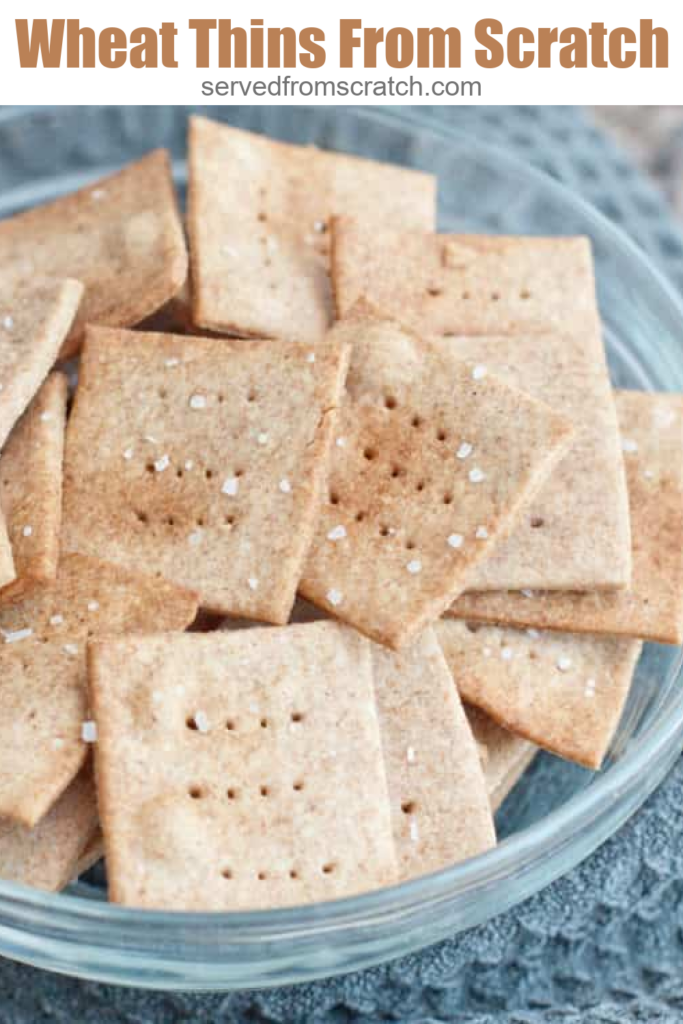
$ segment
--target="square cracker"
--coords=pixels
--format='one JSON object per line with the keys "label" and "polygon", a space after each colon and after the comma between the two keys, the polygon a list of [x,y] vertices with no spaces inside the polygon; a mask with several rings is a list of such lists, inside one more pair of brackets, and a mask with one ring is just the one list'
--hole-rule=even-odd
{"label": "square cracker", "polygon": [[29,280],[39,277],[69,276],[82,281],[86,289],[83,302],[61,353],[64,359],[79,349],[86,323],[120,326],[137,324],[177,294],[187,277],[187,255],[167,151],[156,150],[112,175],[43,206],[33,208],[0,222],[0,273]]}
{"label": "square cracker", "polygon": [[158,629],[183,629],[193,620],[197,606],[195,596],[161,580],[129,572],[94,559],[73,555],[62,560],[56,580],[31,590],[18,602],[0,609],[0,634],[5,640],[0,646],[0,697],[4,711],[0,729],[0,816],[33,827],[47,812],[81,768],[86,755],[86,745],[81,738],[82,722],[88,718],[85,679],[85,641],[91,635]]}
{"label": "square cracker", "polygon": [[[455,337],[441,343],[453,345],[454,354],[470,363],[482,363],[502,380],[527,392],[570,420],[575,428],[574,444],[516,522],[512,533],[470,577],[468,591],[533,588],[586,590],[623,588],[629,582],[631,570],[631,542],[628,498],[616,410],[598,326],[573,335],[558,333],[512,337]],[[577,500],[582,511],[577,516]]]}
{"label": "square cracker", "polygon": [[0,591],[0,601],[14,600],[32,584],[48,581],[56,577],[59,554],[62,511],[62,483],[64,432],[66,419],[67,381],[63,374],[52,372],[12,432],[0,456],[0,506],[5,517],[13,551],[16,579]]}
{"label": "square cracker", "polygon": [[358,301],[365,300],[384,314],[420,332],[442,336],[450,334],[509,334],[532,333],[594,324],[598,316],[590,241],[582,237],[551,238],[437,234],[406,230],[387,221],[380,227],[370,228],[359,219],[344,217],[334,220],[332,261],[335,302],[339,319],[348,316]]}
{"label": "square cracker", "polygon": [[[393,231],[369,234],[362,226],[343,220],[335,223],[333,276],[340,316],[351,315],[354,301],[363,300],[380,312],[425,333],[445,337],[460,358],[485,365],[499,378],[545,402],[577,427],[574,446],[524,512],[511,535],[473,575],[468,589],[489,590],[538,588],[563,590],[616,589],[629,585],[631,553],[627,496],[617,421],[597,310],[590,245],[585,238],[545,239],[451,236]],[[577,495],[583,511],[579,521],[576,515]]]}
{"label": "square cracker", "polygon": [[75,873],[84,845],[97,827],[98,818],[95,787],[90,768],[86,765],[40,822],[33,829],[5,820],[0,820],[0,878],[49,891],[59,891],[71,880]]}
{"label": "square cracker", "polygon": [[491,808],[494,813],[501,805],[534,759],[539,750],[537,746],[501,727],[489,716],[474,706],[466,705],[464,709],[475,740],[480,745],[484,752],[482,763]]}
{"label": "square cracker", "polygon": [[642,646],[639,641],[623,639],[521,631],[490,626],[477,626],[450,619],[437,623],[437,635],[463,701],[480,708],[504,728],[560,756],[593,769],[599,768],[619,722]]}
{"label": "square cracker", "polygon": [[389,805],[373,690],[371,645],[359,635],[331,621],[305,625],[179,636],[103,640],[89,646],[89,681],[99,738],[96,751],[98,792],[112,900],[126,905],[181,910],[230,910],[275,907],[337,898],[395,882],[396,868]]}
{"label": "square cracker", "polygon": [[428,630],[413,644],[400,654],[372,645],[375,691],[400,876],[402,880],[441,869],[482,852],[495,844],[495,835],[484,776],[478,750],[442,652],[432,630]]}
{"label": "square cracker", "polygon": [[491,378],[481,379],[445,345],[420,341],[392,324],[361,317],[336,325],[330,337],[353,344],[352,361],[333,450],[328,499],[321,512],[300,587],[303,596],[390,648],[405,645],[450,605],[449,595],[462,592],[474,567],[512,524],[518,511],[563,454],[572,437],[569,425],[544,405]]}
{"label": "square cracker", "polygon": [[190,120],[188,218],[192,262],[195,322],[202,327],[246,335],[318,340],[331,324],[332,310],[329,280],[329,220],[333,214],[350,213],[372,228],[385,222],[427,230],[435,227],[436,178],[407,168],[275,141],[196,116]]}
{"label": "square cracker", "polygon": [[670,394],[651,394],[625,391],[616,393],[616,403],[622,434],[630,505],[633,560],[632,584],[628,590],[611,593],[561,593],[537,592],[466,593],[454,604],[449,613],[467,619],[582,633],[628,636],[670,644],[683,644],[683,396]]}
{"label": "square cracker", "polygon": [[104,858],[104,843],[99,823],[86,841],[73,868],[72,875],[72,881],[77,879]]}
{"label": "square cracker", "polygon": [[88,331],[77,392],[67,432],[63,548],[105,558],[130,569],[146,566],[199,593],[202,606],[216,612],[278,623],[287,622],[311,537],[327,466],[334,415],[348,366],[348,348],[328,343],[312,352],[309,345],[268,341],[236,341],[97,329]]}
{"label": "square cracker", "polygon": [[58,356],[62,344],[70,329],[83,294],[83,286],[76,280],[60,280],[22,285],[5,283],[0,290],[0,448],[4,445],[11,430],[38,390]]}

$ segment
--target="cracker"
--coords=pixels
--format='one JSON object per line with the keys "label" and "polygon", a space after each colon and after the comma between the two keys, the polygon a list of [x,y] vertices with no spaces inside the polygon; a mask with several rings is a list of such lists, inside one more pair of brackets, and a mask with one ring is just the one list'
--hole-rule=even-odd
{"label": "cracker", "polygon": [[282,906],[336,898],[381,886],[397,880],[389,805],[373,691],[371,646],[357,634],[331,621],[282,628],[100,641],[89,646],[89,681],[99,736],[96,753],[99,804],[105,841],[111,900],[128,905],[185,910],[232,910]]}
{"label": "cracker", "polygon": [[86,323],[120,326],[137,324],[178,293],[187,276],[187,253],[171,175],[170,158],[165,150],[156,150],[112,175],[46,205],[36,207],[0,222],[0,268],[1,274],[31,280],[38,276],[71,276],[83,282],[86,289],[81,308],[61,352],[64,359],[79,349]]}
{"label": "cracker", "polygon": [[484,591],[543,587],[550,589],[616,589],[628,585],[631,571],[631,541],[627,490],[617,416],[598,327],[573,335],[558,333],[505,338],[461,337],[450,339],[458,356],[472,363],[483,363],[504,382],[524,390],[570,420],[576,429],[574,444],[518,520],[513,531],[468,581],[468,589]]}
{"label": "cracker", "polygon": [[539,750],[537,746],[499,726],[494,720],[478,708],[466,704],[465,712],[474,737],[484,750],[483,769],[492,811],[496,812],[534,759]]}
{"label": "cracker", "polygon": [[133,574],[94,559],[73,555],[62,560],[56,580],[28,592],[20,602],[0,608],[0,633],[5,639],[0,648],[0,695],[4,712],[0,726],[0,815],[33,827],[46,813],[82,767],[87,748],[81,737],[82,724],[87,718],[84,645],[89,635],[158,629],[182,629],[191,622],[197,609],[195,596],[155,578]]}
{"label": "cracker", "polygon": [[0,506],[0,588],[8,586],[16,579],[12,549],[5,519]]}
{"label": "cracker", "polygon": [[616,729],[626,700],[642,645],[639,641],[624,639],[520,631],[492,626],[476,626],[451,619],[438,622],[437,635],[463,701],[480,708],[504,728],[560,756],[593,769],[599,768]]}
{"label": "cracker", "polygon": [[4,444],[12,428],[27,407],[51,368],[70,329],[83,294],[83,286],[73,279],[20,285],[6,283],[0,291],[0,448]]}
{"label": "cracker", "polygon": [[102,557],[129,568],[147,566],[198,592],[202,605],[211,611],[278,623],[286,623],[314,528],[314,521],[327,468],[334,414],[347,369],[348,351],[344,345],[324,344],[315,351],[300,343],[249,342],[96,329],[89,332],[82,359],[80,380],[67,432],[63,548]]}
{"label": "cracker", "polygon": [[5,820],[0,820],[0,879],[55,892],[63,888],[73,876],[85,842],[93,833],[98,821],[95,789],[91,770],[86,765],[40,822],[33,829]]}
{"label": "cracker", "polygon": [[281,337],[317,341],[331,324],[332,312],[329,278],[329,220],[333,214],[350,213],[372,228],[388,221],[408,228],[433,229],[435,220],[436,178],[415,170],[279,142],[195,116],[190,120],[188,218],[194,289],[194,320],[200,327],[252,336]]}
{"label": "cracker", "polygon": [[76,880],[88,871],[103,859],[104,855],[104,844],[101,830],[98,825],[94,831],[87,840],[80,853],[72,873],[72,880]]}
{"label": "cracker", "polygon": [[536,591],[462,595],[448,613],[467,619],[574,632],[634,637],[669,644],[683,644],[683,399],[680,395],[616,392],[616,401],[622,434],[630,503],[633,544],[633,571],[631,589],[613,593],[547,593]]}
{"label": "cracker", "polygon": [[440,647],[432,630],[428,630],[408,649],[398,654],[373,645],[374,682],[400,878],[405,879],[438,870],[475,855],[495,845],[495,835],[484,776],[478,750]]}
{"label": "cracker", "polygon": [[352,362],[333,449],[328,498],[321,512],[300,587],[303,596],[383,644],[395,648],[407,643],[449,606],[449,595],[461,592],[474,566],[489,553],[494,542],[509,529],[522,504],[537,488],[571,441],[570,426],[545,406],[487,376],[481,379],[445,345],[420,341],[391,324],[360,317],[337,325],[330,334],[335,340],[353,342]]}
{"label": "cracker", "polygon": [[[461,359],[484,365],[499,378],[551,406],[577,426],[574,446],[527,508],[510,536],[474,573],[468,588],[481,591],[530,588],[587,590],[625,588],[630,580],[631,552],[627,495],[616,415],[597,312],[590,247],[586,239],[541,239],[445,236],[415,233],[374,234],[343,220],[335,228],[334,280],[341,315],[351,315],[354,301],[361,298],[372,307],[426,333],[444,337]],[[576,514],[577,498],[581,507],[581,517]]]}
{"label": "cracker", "polygon": [[590,242],[583,237],[550,238],[436,234],[405,230],[399,224],[367,225],[350,217],[335,218],[333,229],[333,283],[338,317],[347,317],[359,300],[366,300],[379,311],[420,332],[433,335],[464,334],[516,334],[566,329],[568,325],[593,325],[597,318],[594,276]]}
{"label": "cracker", "polygon": [[52,373],[48,378],[12,432],[0,456],[0,504],[5,517],[12,546],[16,579],[0,592],[1,601],[13,600],[33,584],[49,581],[56,576],[59,556],[62,505],[62,473],[67,394],[67,379],[62,373]]}

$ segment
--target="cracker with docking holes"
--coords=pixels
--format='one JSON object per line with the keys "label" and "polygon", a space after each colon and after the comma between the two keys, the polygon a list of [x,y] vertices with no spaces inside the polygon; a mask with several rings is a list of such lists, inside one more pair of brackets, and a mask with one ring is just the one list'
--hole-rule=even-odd
{"label": "cracker with docking holes", "polygon": [[0,448],[4,444],[16,422],[28,406],[49,372],[70,329],[83,294],[83,286],[76,280],[59,280],[22,285],[5,283],[0,290]]}
{"label": "cracker with docking holes", "polygon": [[85,680],[85,645],[88,637],[102,633],[183,629],[194,619],[197,607],[195,595],[156,578],[133,573],[94,559],[73,555],[62,559],[56,580],[31,590],[19,602],[0,608],[0,695],[4,711],[0,729],[0,815],[32,827],[44,816],[78,772],[86,757],[88,736],[83,734],[83,722],[88,720]]}
{"label": "cracker with docking holes", "polygon": [[374,696],[371,646],[362,636],[332,621],[304,625],[191,635],[106,639],[89,645],[89,682],[98,735],[96,754],[99,805],[104,835],[111,900],[125,905],[184,910],[231,910],[283,906],[337,898],[395,882],[397,871],[386,782]]}
{"label": "cracker with docking holes", "polygon": [[501,727],[493,719],[478,708],[466,704],[464,709],[475,740],[485,752],[482,762],[490,804],[493,812],[497,811],[538,753],[537,746]]}
{"label": "cracker with docking holes", "polygon": [[375,691],[400,877],[404,879],[438,870],[475,855],[495,845],[495,833],[480,756],[451,675],[433,631],[429,629],[405,651],[397,653],[372,645]]}
{"label": "cracker with docking holes", "polygon": [[321,338],[331,324],[332,308],[329,278],[329,220],[333,214],[349,213],[359,217],[370,229],[385,222],[429,231],[435,227],[436,179],[431,175],[402,167],[275,141],[197,116],[190,119],[188,221],[192,264],[195,323],[204,328],[247,336],[296,338],[313,342]]}
{"label": "cracker with docking holes", "polygon": [[322,509],[300,587],[301,595],[383,644],[397,648],[409,642],[450,605],[450,596],[462,592],[474,567],[512,525],[519,510],[539,486],[571,443],[572,427],[543,404],[463,363],[449,347],[416,339],[394,325],[361,317],[336,325],[330,337],[353,344],[352,360],[333,449],[327,500]]}
{"label": "cracker with docking holes", "polygon": [[330,455],[331,434],[348,364],[348,345],[327,343],[315,348],[298,343],[198,338],[97,329],[89,331],[83,353],[79,384],[67,432],[63,548],[101,557],[130,569],[144,566],[198,592],[202,606],[212,611],[276,623],[287,622],[312,535]]}
{"label": "cracker with docking holes", "polygon": [[0,820],[0,878],[45,890],[55,892],[63,888],[74,876],[84,845],[97,827],[98,818],[95,788],[90,767],[86,765],[50,810],[33,829],[7,820]]}
{"label": "cracker with docking holes", "polygon": [[81,308],[62,349],[63,358],[74,354],[80,346],[85,325],[129,326],[138,323],[170,300],[181,288],[187,276],[187,255],[167,151],[156,150],[112,175],[91,184],[74,193],[0,221],[0,271],[3,277],[30,281],[38,277],[72,277],[84,282],[85,292]]}
{"label": "cracker with docking holes", "polygon": [[550,238],[436,234],[418,230],[404,230],[402,225],[387,221],[379,228],[348,216],[334,219],[332,235],[333,283],[337,316],[344,319],[363,299],[382,313],[425,335],[474,334],[487,335],[535,333],[594,323],[597,317],[593,262],[589,240],[582,237]]}
{"label": "cracker with docking holes", "polygon": [[626,701],[642,645],[638,640],[546,633],[474,625],[451,619],[443,619],[437,625],[437,635],[463,701],[480,708],[501,726],[551,752],[592,769],[599,768],[615,732]]}
{"label": "cracker with docking holes", "polygon": [[12,546],[16,579],[0,591],[0,601],[14,600],[29,587],[55,578],[59,559],[62,510],[62,486],[63,454],[67,396],[67,379],[62,373],[52,373],[14,428],[0,455],[0,505],[4,514]]}
{"label": "cracker with docking holes", "polygon": [[620,391],[615,395],[621,429],[630,504],[633,560],[632,584],[628,590],[610,593],[554,593],[537,591],[463,594],[447,613],[470,620],[583,633],[629,636],[661,643],[678,644],[683,643],[683,396]]}
{"label": "cracker with docking holes", "polygon": [[[346,221],[336,223],[333,277],[342,316],[352,315],[354,301],[362,298],[372,309],[415,327],[421,333],[444,337],[460,358],[485,366],[502,380],[545,402],[577,427],[574,445],[524,512],[511,535],[473,575],[467,588],[481,591],[536,588],[565,590],[620,589],[629,584],[631,565],[628,506],[617,420],[597,312],[590,247],[586,239],[541,239],[443,236],[423,233],[388,234],[391,240]],[[419,266],[434,284],[427,287],[415,269]],[[582,513],[579,525],[576,518],[576,494],[580,494]],[[454,262],[444,254],[457,249],[462,258]],[[357,283],[350,289],[348,276]]]}

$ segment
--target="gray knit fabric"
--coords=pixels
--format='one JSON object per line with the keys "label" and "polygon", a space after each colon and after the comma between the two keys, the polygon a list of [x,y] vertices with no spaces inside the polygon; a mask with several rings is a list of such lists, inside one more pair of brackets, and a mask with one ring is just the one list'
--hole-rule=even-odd
{"label": "gray knit fabric", "polygon": [[[679,764],[643,808],[617,835],[574,871],[522,905],[483,926],[395,963],[358,974],[294,988],[227,995],[169,995],[128,990],[52,976],[10,962],[0,962],[0,1024],[36,1024],[40,1022],[162,1024],[214,1022],[276,1022],[284,1024],[374,1024],[379,1021],[399,1021],[414,1024],[580,1024],[674,1024],[683,1018],[683,764]],[[514,151],[569,185],[629,232],[683,292],[683,242],[662,200],[621,153],[575,108],[454,108],[421,108],[421,116],[439,118]]]}

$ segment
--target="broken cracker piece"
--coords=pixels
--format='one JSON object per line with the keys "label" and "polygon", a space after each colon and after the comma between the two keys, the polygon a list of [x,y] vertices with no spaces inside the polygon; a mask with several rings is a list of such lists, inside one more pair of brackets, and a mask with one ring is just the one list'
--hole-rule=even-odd
{"label": "broken cracker piece", "polygon": [[76,280],[61,280],[19,285],[15,282],[6,282],[0,290],[0,448],[4,445],[12,428],[29,404],[50,370],[70,329],[83,294],[83,286]]}
{"label": "broken cracker piece", "polygon": [[463,701],[480,708],[504,728],[555,754],[593,769],[600,767],[618,724],[643,644],[635,640],[561,634],[541,634],[489,626],[477,626],[446,618],[436,625],[437,635]]}
{"label": "broken cracker piece", "polygon": [[199,117],[190,119],[188,221],[192,262],[195,323],[203,328],[249,336],[299,338],[313,343],[323,336],[332,319],[329,277],[329,220],[333,214],[352,213],[371,228],[386,222],[412,228],[433,229],[435,221],[436,180],[433,176],[406,168],[277,141]]}
{"label": "broken cracker piece", "polygon": [[330,338],[353,345],[352,361],[333,446],[328,496],[322,510],[299,590],[304,597],[383,644],[397,648],[407,643],[450,605],[449,595],[463,590],[474,567],[511,526],[520,507],[540,485],[570,443],[571,426],[545,406],[490,378],[480,379],[446,346],[419,340],[391,324],[362,317],[336,325]]}
{"label": "broken cracker piece", "polygon": [[475,855],[495,845],[495,833],[479,753],[442,652],[432,630],[427,630],[413,645],[398,654],[373,645],[372,651],[376,699],[391,808],[393,829],[401,880],[438,870]]}
{"label": "broken cracker piece", "polygon": [[589,239],[581,237],[539,237],[435,234],[424,230],[407,230],[387,220],[380,228],[346,216],[333,220],[333,284],[338,318],[346,318],[361,299],[366,301],[381,313],[421,333],[442,336],[450,334],[524,334],[596,324],[597,316],[593,263]]}
{"label": "broken cracker piece", "polygon": [[537,746],[501,727],[493,719],[478,708],[471,705],[465,705],[464,709],[475,740],[482,746],[486,753],[482,763],[491,809],[496,812],[539,752]]}
{"label": "broken cracker piece", "polygon": [[89,647],[90,690],[99,736],[96,752],[98,792],[112,901],[131,906],[186,910],[231,910],[283,906],[337,898],[393,883],[397,878],[389,805],[373,691],[371,648],[365,639],[335,622],[179,636],[131,637],[92,643]]}
{"label": "broken cracker piece", "polygon": [[634,637],[662,643],[679,644],[683,642],[683,396],[621,391],[615,395],[621,429],[630,504],[633,557],[632,583],[628,590],[611,593],[552,593],[539,591],[463,594],[447,613],[459,618],[572,632]]}
{"label": "broken cracker piece", "polygon": [[187,253],[171,174],[170,157],[165,150],[156,150],[111,175],[48,204],[36,207],[0,222],[0,270],[5,277],[31,281],[37,276],[50,277],[67,275],[83,282],[86,290],[80,310],[61,352],[63,359],[75,353],[80,346],[85,325],[129,326],[136,324],[162,306],[180,290],[187,276]]}
{"label": "broken cracker piece", "polygon": [[85,682],[85,644],[89,635],[158,629],[183,629],[193,620],[197,607],[195,595],[153,577],[128,572],[95,559],[74,555],[62,559],[56,580],[31,590],[19,602],[0,608],[0,680],[0,696],[4,710],[0,731],[0,816],[32,827],[43,817],[80,770],[87,752],[82,725],[88,718]]}
{"label": "broken cracker piece", "polygon": [[97,825],[98,818],[95,788],[90,767],[86,765],[40,822],[31,828],[6,820],[0,820],[0,878],[51,892],[58,892],[72,879],[85,842],[92,834]]}
{"label": "broken cracker piece", "polygon": [[202,606],[212,611],[277,623],[287,622],[311,536],[327,469],[334,416],[348,365],[348,348],[342,344],[321,344],[314,354],[308,345],[268,341],[235,341],[96,329],[89,331],[82,359],[80,380],[67,432],[63,548],[99,556],[131,569],[144,565],[199,593]]}
{"label": "broken cracker piece", "polygon": [[14,428],[0,455],[0,506],[5,517],[12,546],[16,579],[0,591],[0,599],[3,603],[16,598],[34,583],[43,583],[55,578],[59,557],[62,510],[62,479],[64,436],[67,396],[67,379],[62,373],[51,373],[27,410]]}

